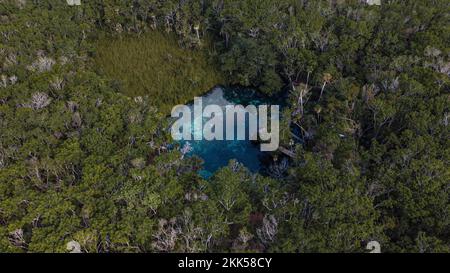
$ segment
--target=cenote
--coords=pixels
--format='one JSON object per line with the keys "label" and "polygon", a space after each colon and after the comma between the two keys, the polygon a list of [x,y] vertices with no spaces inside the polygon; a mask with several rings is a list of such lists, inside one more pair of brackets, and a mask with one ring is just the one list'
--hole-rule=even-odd
{"label": "cenote", "polygon": [[[172,106],[177,102],[193,99],[199,90],[206,90],[216,83],[225,81],[222,76],[200,51],[192,51],[180,48],[175,37],[157,32],[153,32],[150,34],[137,37],[125,36],[120,39],[106,38],[99,41],[95,62],[102,72],[120,83],[121,92],[130,97],[143,96],[150,96],[155,104],[163,113],[170,112]],[[203,177],[208,178],[221,167],[227,166],[230,160],[234,159],[246,166],[251,172],[261,172],[270,160],[270,154],[261,152],[259,143],[254,143],[248,140],[216,140],[210,141],[202,140],[200,141],[188,141],[193,150],[185,156],[197,156],[203,160],[203,169],[200,173]],[[216,87],[202,96],[203,107],[209,104],[223,106],[232,104],[237,105],[281,104],[274,99],[263,95],[253,89],[238,87]],[[183,147],[186,143],[181,141],[179,146]],[[193,108],[193,103],[189,106]]]}
{"label": "cenote", "polygon": [[[252,172],[260,172],[264,166],[266,161],[270,158],[269,154],[260,151],[260,145],[252,141],[248,140],[248,116],[246,115],[245,123],[246,133],[246,140],[192,140],[179,142],[181,147],[188,143],[191,147],[191,151],[185,155],[190,156],[197,156],[203,160],[203,168],[199,174],[205,178],[211,177],[214,172],[227,165],[233,159],[242,164]],[[273,99],[263,96],[253,89],[234,87],[216,87],[202,96],[203,107],[213,104],[221,106],[223,110],[226,105],[253,105],[257,106],[261,104],[280,104]],[[191,135],[200,134],[203,132],[195,132],[192,128]],[[189,106],[193,113],[193,102]],[[235,124],[235,133],[236,131],[237,121]],[[205,117],[203,121],[208,120]]]}

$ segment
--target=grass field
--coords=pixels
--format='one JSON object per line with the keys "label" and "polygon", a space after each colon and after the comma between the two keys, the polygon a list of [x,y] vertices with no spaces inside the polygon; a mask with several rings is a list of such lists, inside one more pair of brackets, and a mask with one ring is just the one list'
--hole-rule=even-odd
{"label": "grass field", "polygon": [[151,32],[140,36],[129,36],[118,38],[104,38],[98,41],[95,59],[96,66],[110,78],[118,81],[124,94],[132,97],[141,96],[147,96],[164,112],[169,112],[174,105],[191,101],[194,97],[202,94],[218,84],[224,83],[219,71],[209,62],[207,50],[187,50],[179,47],[176,38],[160,32]]}

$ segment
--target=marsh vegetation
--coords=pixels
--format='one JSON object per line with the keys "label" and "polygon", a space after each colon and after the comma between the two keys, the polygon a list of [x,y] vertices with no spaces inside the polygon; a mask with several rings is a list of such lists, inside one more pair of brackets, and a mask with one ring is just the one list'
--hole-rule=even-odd
{"label": "marsh vegetation", "polygon": [[128,35],[117,38],[102,38],[97,43],[95,61],[96,67],[109,78],[116,80],[120,90],[126,95],[131,97],[142,96],[149,96],[155,106],[160,107],[163,112],[169,112],[174,105],[192,100],[194,96],[201,95],[216,85],[224,82],[221,75],[211,61],[209,51],[213,49],[207,46],[197,49],[187,49],[179,46],[176,37],[162,32],[153,31],[143,35]]}

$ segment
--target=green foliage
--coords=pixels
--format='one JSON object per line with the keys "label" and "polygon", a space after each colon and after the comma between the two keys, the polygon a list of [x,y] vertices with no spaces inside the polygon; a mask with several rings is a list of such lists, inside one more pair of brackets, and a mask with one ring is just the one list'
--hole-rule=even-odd
{"label": "green foliage", "polygon": [[[356,1],[303,1],[239,0],[181,1],[138,0],[131,5],[123,1],[82,1],[82,6],[72,7],[59,0],[25,1],[8,0],[0,2],[0,252],[66,252],[67,243],[74,240],[80,243],[82,252],[268,252],[364,252],[367,241],[378,240],[385,252],[448,252],[450,243],[449,56],[448,0],[390,1],[380,7],[363,5]],[[253,174],[234,161],[206,181],[197,174],[202,162],[197,158],[183,157],[168,135],[167,111],[175,104],[185,102],[225,80],[233,84],[251,86],[273,96],[288,95],[281,125],[282,146],[296,155],[291,160],[276,152],[262,174]]]}

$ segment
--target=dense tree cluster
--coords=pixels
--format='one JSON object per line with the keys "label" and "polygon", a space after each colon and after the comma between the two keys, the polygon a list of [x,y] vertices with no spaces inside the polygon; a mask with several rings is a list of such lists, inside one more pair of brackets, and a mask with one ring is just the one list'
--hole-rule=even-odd
{"label": "dense tree cluster", "polygon": [[[65,252],[68,242],[76,241],[83,252],[209,252],[214,251],[363,252],[368,241],[379,241],[384,252],[450,252],[450,136],[449,132],[450,72],[449,0],[383,1],[382,6],[367,6],[362,1],[288,0],[183,0],[83,1],[79,7],[57,0],[7,0],[0,2],[0,252]],[[185,157],[173,144],[168,134],[166,117],[155,106],[151,97],[126,97],[112,79],[98,73],[93,64],[98,38],[102,36],[142,35],[153,31],[167,32],[177,36],[181,47],[199,51],[212,44],[211,58],[217,62],[228,83],[256,88],[269,95],[289,94],[282,122],[282,146],[296,155],[293,159],[274,152],[272,165],[263,174],[253,174],[234,161],[206,181],[197,174],[202,165],[198,159]]]}

